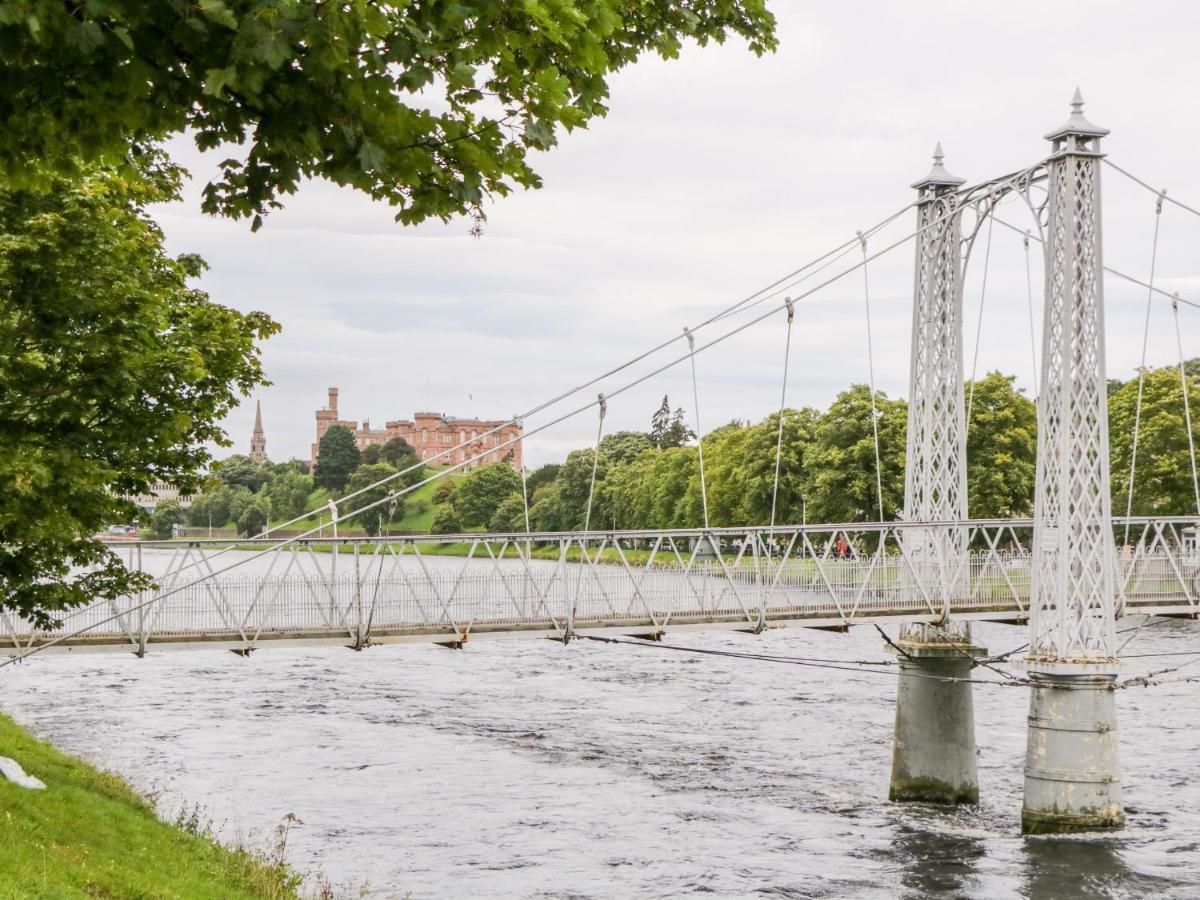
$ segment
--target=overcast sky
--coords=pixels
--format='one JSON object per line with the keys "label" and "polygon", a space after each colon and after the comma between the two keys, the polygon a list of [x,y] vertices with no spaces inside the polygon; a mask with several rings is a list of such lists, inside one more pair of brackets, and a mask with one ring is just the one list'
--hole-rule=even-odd
{"label": "overcast sky", "polygon": [[[259,231],[199,214],[198,192],[212,165],[180,141],[177,155],[196,175],[187,201],[159,212],[173,252],[198,251],[212,265],[202,284],[217,302],[267,312],[284,327],[263,349],[270,385],[260,395],[270,457],[307,456],[327,386],[340,387],[342,416],[381,424],[427,407],[457,416],[508,417],[613,366],[775,280],[910,202],[909,184],[927,172],[935,141],[944,143],[947,168],[973,182],[1031,164],[1048,150],[1042,135],[1066,120],[1073,88],[1082,87],[1089,119],[1112,130],[1104,145],[1112,160],[1200,208],[1198,79],[1194,61],[1200,6],[1192,2],[775,2],[781,49],[759,60],[740,43],[685,51],[676,62],[648,58],[612,78],[611,113],[533,160],[546,186],[492,203],[482,239],[471,238],[466,221],[401,228],[386,205],[324,183],[309,183]],[[863,279],[858,272],[804,300],[797,312],[788,403],[825,406],[843,387],[869,378]],[[704,431],[735,418],[758,420],[779,406],[785,325],[782,312],[696,358]],[[1033,389],[1025,258],[1019,234],[995,227],[977,370],[1002,369]],[[892,397],[907,394],[912,248],[908,244],[869,267],[876,383]],[[1106,262],[1143,279],[1149,270],[1155,198],[1106,167],[1104,177]],[[1162,222],[1157,283],[1200,301],[1200,219],[1168,206]],[[1139,359],[1145,292],[1108,279],[1109,375],[1128,377]],[[694,416],[689,368],[682,366],[612,400],[605,429],[644,428],[664,393]],[[527,460],[540,464],[595,440],[596,416],[591,412],[528,440]],[[1177,360],[1169,304],[1155,303],[1151,325],[1150,362],[1164,365]],[[966,368],[972,369],[985,244],[980,244],[968,274]],[[225,422],[236,452],[247,452],[254,407],[252,398]],[[1200,355],[1200,310],[1181,314],[1185,354]],[[674,357],[675,348],[586,393],[585,401]],[[1032,273],[1038,333],[1041,321],[1041,260],[1033,254]],[[1010,204],[1000,214],[1024,230],[1029,214]],[[887,233],[899,239],[913,227],[911,211]],[[712,338],[739,319],[700,332]]]}

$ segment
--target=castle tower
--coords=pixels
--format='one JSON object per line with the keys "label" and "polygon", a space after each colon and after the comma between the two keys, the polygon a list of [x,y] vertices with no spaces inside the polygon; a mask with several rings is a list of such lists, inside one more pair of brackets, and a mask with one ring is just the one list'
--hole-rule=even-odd
{"label": "castle tower", "polygon": [[249,457],[254,460],[259,461],[267,461],[265,437],[262,423],[261,410],[261,402],[256,400],[256,413],[255,424],[251,439]]}

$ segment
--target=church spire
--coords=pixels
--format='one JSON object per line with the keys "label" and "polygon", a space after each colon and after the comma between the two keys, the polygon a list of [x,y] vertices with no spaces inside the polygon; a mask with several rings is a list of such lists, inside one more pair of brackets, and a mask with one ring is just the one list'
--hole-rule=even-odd
{"label": "church spire", "polygon": [[261,401],[256,401],[256,413],[254,429],[252,434],[249,458],[260,461],[267,461],[265,436],[262,423],[261,406]]}

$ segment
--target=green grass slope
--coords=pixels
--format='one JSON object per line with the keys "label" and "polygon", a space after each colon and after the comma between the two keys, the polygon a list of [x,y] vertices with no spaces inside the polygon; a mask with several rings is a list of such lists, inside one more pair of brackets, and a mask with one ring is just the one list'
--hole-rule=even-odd
{"label": "green grass slope", "polygon": [[0,755],[10,756],[47,785],[45,790],[30,790],[16,786],[0,776],[0,898],[295,898],[298,878],[283,867],[248,851],[227,848],[201,835],[158,820],[150,804],[116,775],[101,772],[31,736],[6,716],[0,714]]}

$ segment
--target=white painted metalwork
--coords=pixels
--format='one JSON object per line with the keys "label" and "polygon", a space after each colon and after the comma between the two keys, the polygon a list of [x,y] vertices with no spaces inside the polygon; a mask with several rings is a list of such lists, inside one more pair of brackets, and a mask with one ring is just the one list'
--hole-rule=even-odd
{"label": "white painted metalwork", "polygon": [[[308,541],[275,550],[258,560],[256,573],[211,575],[213,557],[262,548],[261,542],[142,543],[129,548],[130,557],[158,558],[165,567],[155,591],[70,611],[59,628],[43,631],[9,613],[0,616],[0,654],[15,656],[66,635],[52,650],[123,649],[135,653],[185,647],[219,647],[242,650],[292,643],[334,643],[357,648],[387,642],[460,642],[483,637],[564,637],[568,632],[641,634],[700,629],[760,630],[764,626],[842,627],[870,623],[936,623],[950,610],[957,620],[1022,621],[1029,613],[1031,519],[1017,520],[758,527],[737,529],[474,535]],[[1196,519],[1129,519],[1135,542],[1118,563],[1120,589],[1127,613],[1200,615],[1200,560],[1191,541]],[[944,561],[948,574],[922,567],[911,532],[943,530],[962,535],[964,551]],[[838,536],[845,537],[850,549],[838,557]]]}
{"label": "white painted metalwork", "polygon": [[[910,380],[906,457],[904,520],[911,523],[956,521],[967,519],[966,432],[963,398],[961,216],[957,189],[966,182],[945,170],[940,142],[934,150],[933,167],[929,174],[912,186],[919,191],[917,210],[919,228],[915,255]],[[962,586],[955,581],[966,574],[956,563],[966,549],[965,530],[956,527],[914,528],[906,533],[907,549],[923,583],[933,585],[944,618],[940,628],[917,623],[905,626],[900,637],[925,643],[942,637],[969,644],[969,625],[949,620],[951,598],[962,595]]]}
{"label": "white painted metalwork", "polygon": [[1069,122],[1046,137],[1054,143],[1048,169],[1045,303],[1035,502],[1035,527],[1030,659],[1041,661],[1107,662],[1115,659],[1115,545],[1111,525],[1100,214],[1099,139],[1108,132],[1087,121],[1082,112],[1082,97],[1076,92]]}

